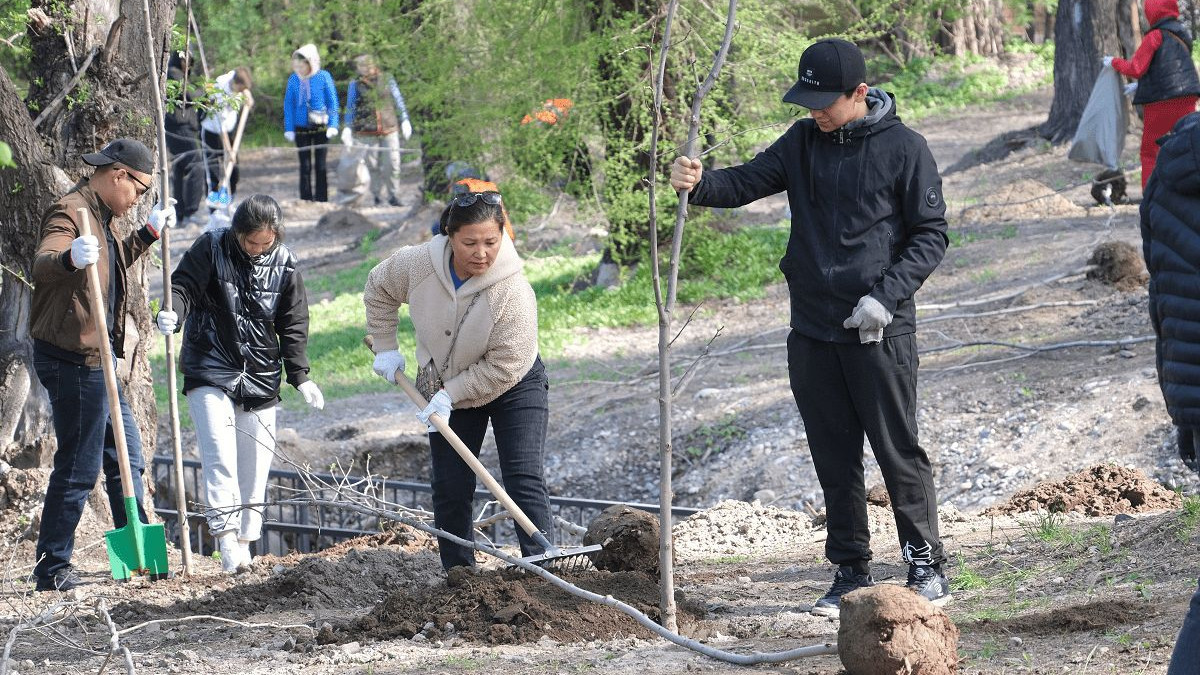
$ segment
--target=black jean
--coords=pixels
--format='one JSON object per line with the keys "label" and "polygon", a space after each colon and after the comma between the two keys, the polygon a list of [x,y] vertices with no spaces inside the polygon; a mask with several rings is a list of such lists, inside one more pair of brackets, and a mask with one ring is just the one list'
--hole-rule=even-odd
{"label": "black jean", "polygon": [[[454,409],[450,416],[449,425],[475,456],[479,455],[489,419],[493,429],[504,487],[517,505],[550,540],[552,524],[548,494],[543,475],[548,415],[548,380],[540,356],[522,380],[492,402],[478,408]],[[432,463],[433,510],[436,527],[473,542],[473,499],[477,477],[440,433],[429,433]],[[439,553],[444,570],[459,566],[475,566],[474,551],[439,537]],[[544,550],[518,527],[517,534],[523,556],[541,554]]]}
{"label": "black jean", "polygon": [[300,167],[299,172],[299,181],[300,197],[303,200],[323,202],[328,201],[327,191],[326,148],[326,126],[317,128],[300,128],[295,130],[295,142],[298,149]]}
{"label": "black jean", "polygon": [[[102,369],[79,365],[35,351],[34,364],[39,380],[48,392],[57,442],[52,471],[48,483],[36,549],[37,563],[33,574],[40,578],[51,578],[55,572],[69,564],[73,551],[75,530],[81,518],[84,506],[102,469],[105,477],[105,485],[115,528],[121,528],[127,524],[115,443],[110,422],[107,393]],[[138,428],[124,394],[118,389],[130,466],[140,519],[148,522],[142,501],[144,461]]]}
{"label": "black jean", "polygon": [[[205,148],[207,179],[210,191],[215,191],[219,186],[224,175],[222,165],[226,159],[220,133],[203,130],[203,139]],[[239,169],[236,162],[232,169],[228,186],[228,191],[231,197],[235,196],[239,175]]]}
{"label": "black jean", "polygon": [[791,388],[805,427],[815,467],[825,498],[827,514],[826,557],[836,565],[865,565],[872,557],[867,513],[863,453],[863,435],[869,440],[892,502],[904,561],[919,564],[941,564],[945,558],[938,531],[936,495],[930,461],[917,439],[916,408],[917,357],[915,333],[890,337],[877,344],[838,344],[810,339],[793,330],[788,337],[788,363]]}
{"label": "black jean", "polygon": [[1200,587],[1193,595],[1181,629],[1178,635],[1170,664],[1167,671],[1167,675],[1200,675]]}
{"label": "black jean", "polygon": [[198,138],[198,128],[173,125],[168,125],[166,134],[167,146],[172,157],[171,164],[171,195],[176,199],[175,210],[177,219],[181,221],[198,211],[206,195],[204,159]]}

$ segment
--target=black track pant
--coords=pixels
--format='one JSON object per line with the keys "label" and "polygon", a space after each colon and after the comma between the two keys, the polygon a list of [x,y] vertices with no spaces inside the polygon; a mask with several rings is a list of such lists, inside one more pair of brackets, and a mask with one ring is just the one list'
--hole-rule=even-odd
{"label": "black track pant", "polygon": [[891,498],[904,560],[920,564],[941,564],[945,558],[938,531],[937,504],[931,465],[925,451],[919,446],[915,411],[917,358],[915,334],[899,335],[871,345],[829,343],[808,338],[793,330],[788,337],[788,362],[791,388],[802,418],[827,509],[826,557],[836,565],[864,564],[872,558],[866,504],[863,453],[863,435],[869,440]]}

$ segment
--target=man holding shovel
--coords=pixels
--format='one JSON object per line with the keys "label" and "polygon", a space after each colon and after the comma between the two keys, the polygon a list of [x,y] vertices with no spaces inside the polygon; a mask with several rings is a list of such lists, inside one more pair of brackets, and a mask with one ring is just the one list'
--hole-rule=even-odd
{"label": "man holding shovel", "polygon": [[[150,188],[155,164],[150,150],[137,140],[122,138],[81,159],[97,169],[51,206],[43,216],[33,268],[34,287],[29,330],[34,343],[34,367],[49,395],[57,445],[41,518],[34,572],[37,590],[70,590],[82,582],[71,564],[75,532],[86,501],[102,468],[115,527],[126,526],[124,501],[101,358],[101,340],[110,341],[114,358],[123,358],[127,309],[127,269],[177,220],[172,203],[155,205],[145,226],[124,237],[117,231],[114,220],[127,213]],[[141,475],[144,468],[139,432],[131,410],[121,393],[120,407],[139,514],[145,523]],[[95,329],[85,268],[96,264],[107,322],[107,335],[99,335]],[[85,207],[97,236],[84,234],[77,210]]]}
{"label": "man holding shovel", "polygon": [[828,513],[826,555],[838,568],[831,589],[814,604],[813,613],[838,617],[841,596],[857,588],[873,585],[863,459],[864,434],[880,466],[893,505],[903,559],[909,564],[907,586],[938,605],[951,597],[941,566],[945,559],[939,535],[931,464],[917,438],[915,310],[913,295],[943,258],[948,241],[940,177],[924,138],[901,124],[891,94],[865,84],[865,60],[855,44],[830,38],[813,43],[801,56],[797,81],[783,100],[809,109],[812,116],[794,123],[784,135],[746,164],[703,173],[699,160],[679,156],[671,167],[671,186],[686,191],[691,204],[732,208],[786,190],[792,214],[790,239],[780,265],[789,287],[791,306],[788,364],[791,388],[803,420]]}

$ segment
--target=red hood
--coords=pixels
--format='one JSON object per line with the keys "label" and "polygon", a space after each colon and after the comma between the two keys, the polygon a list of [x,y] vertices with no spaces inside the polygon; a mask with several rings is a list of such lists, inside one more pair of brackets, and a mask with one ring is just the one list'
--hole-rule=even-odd
{"label": "red hood", "polygon": [[1178,0],[1145,0],[1145,10],[1148,21],[1152,25],[1165,18],[1179,17]]}

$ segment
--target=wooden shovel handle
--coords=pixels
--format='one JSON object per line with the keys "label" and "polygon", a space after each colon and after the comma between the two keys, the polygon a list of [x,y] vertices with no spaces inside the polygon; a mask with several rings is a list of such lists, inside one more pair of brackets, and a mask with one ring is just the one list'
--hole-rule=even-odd
{"label": "wooden shovel handle", "polygon": [[[483,483],[488,490],[510,514],[524,532],[549,551],[551,547],[544,535],[515,503],[500,484],[492,476],[441,415],[436,413],[429,416],[430,422],[450,444],[460,457]],[[421,410],[428,406],[428,402],[401,370],[396,370],[395,381]],[[373,341],[369,335],[364,338],[364,344],[373,349]]]}
{"label": "wooden shovel handle", "polygon": [[[89,298],[96,331],[99,339],[102,366],[109,405],[110,425],[112,429],[118,457],[123,497],[128,498],[135,496],[129,463],[125,432],[111,347],[109,341],[106,314],[97,265],[94,263],[85,267],[89,288]],[[89,210],[81,206],[77,211],[82,235],[92,235]]]}

